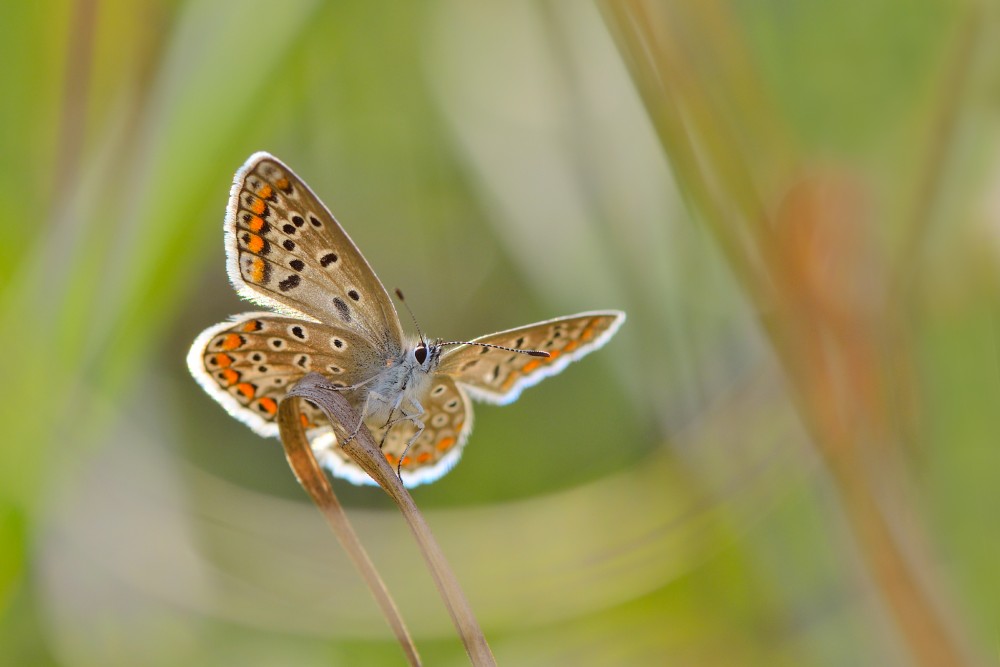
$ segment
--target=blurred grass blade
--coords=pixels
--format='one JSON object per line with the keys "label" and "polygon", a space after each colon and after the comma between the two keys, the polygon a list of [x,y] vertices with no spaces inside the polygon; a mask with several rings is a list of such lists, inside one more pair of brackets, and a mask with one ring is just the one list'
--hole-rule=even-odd
{"label": "blurred grass blade", "polygon": [[[328,521],[370,583],[373,591],[385,589],[379,579],[374,587],[371,582],[378,578],[346,520],[328,481],[316,462],[305,435],[300,419],[299,399],[308,399],[321,408],[334,427],[340,442],[345,442],[352,431],[344,426],[358,423],[359,419],[344,397],[330,388],[327,380],[320,375],[312,373],[303,378],[287,395],[280,405],[279,428],[289,462],[300,482],[327,517]],[[362,424],[360,430],[342,449],[377,482],[396,503],[414,535],[473,665],[480,666],[496,665],[495,660],[469,603],[420,511],[377,445],[368,429]],[[379,599],[384,608],[392,604],[385,592],[385,600]]]}
{"label": "blurred grass blade", "polygon": [[[605,3],[606,14],[679,182],[698,217],[710,228],[750,299],[790,382],[793,398],[824,464],[867,570],[911,657],[922,666],[966,664],[968,654],[956,625],[927,580],[936,572],[922,564],[934,561],[917,546],[927,542],[916,529],[893,520],[885,499],[898,497],[906,472],[900,456],[902,438],[892,418],[891,370],[901,366],[893,356],[904,347],[899,340],[887,340],[884,332],[897,332],[905,339],[906,328],[891,319],[899,313],[886,305],[887,264],[871,231],[868,187],[862,176],[808,164],[822,161],[807,155],[792,161],[763,152],[747,152],[774,136],[772,124],[747,123],[717,88],[728,76],[719,62],[752,62],[752,58],[716,57],[738,45],[720,25],[737,25],[714,2],[694,4],[637,1]],[[808,170],[788,168],[793,162],[805,163]],[[705,38],[691,43],[688,31]],[[763,92],[742,99],[765,100]],[[920,515],[915,508],[905,508],[911,517]],[[765,114],[749,113],[749,119],[765,118]]]}

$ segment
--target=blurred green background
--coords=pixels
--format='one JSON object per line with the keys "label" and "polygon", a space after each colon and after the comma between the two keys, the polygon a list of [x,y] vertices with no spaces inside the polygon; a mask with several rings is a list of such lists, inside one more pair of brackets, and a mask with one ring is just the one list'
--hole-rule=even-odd
{"label": "blurred green background", "polygon": [[[475,430],[460,464],[445,478],[414,493],[466,590],[501,665],[901,665],[1000,660],[1000,337],[1000,102],[997,11],[993,5],[942,1],[524,2],[320,2],[67,0],[0,4],[0,197],[0,379],[0,663],[7,665],[382,665],[404,661],[367,591],[291,475],[278,442],[262,440],[229,416],[188,377],[184,354],[201,329],[252,307],[236,298],[225,275],[221,224],[232,174],[253,151],[269,150],[293,167],[331,207],[388,287],[400,286],[428,335],[460,339],[580,310],[620,307],[630,319],[609,346],[504,407],[477,406]],[[468,663],[404,523],[378,490],[336,485],[429,665]]]}

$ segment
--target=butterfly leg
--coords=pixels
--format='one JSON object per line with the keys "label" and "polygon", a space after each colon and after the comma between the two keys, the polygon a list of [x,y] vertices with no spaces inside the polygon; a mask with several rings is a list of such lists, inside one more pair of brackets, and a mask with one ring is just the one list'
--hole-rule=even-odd
{"label": "butterfly leg", "polygon": [[[374,376],[366,380],[352,385],[343,386],[334,384],[329,384],[321,385],[322,388],[336,392],[344,392],[359,389],[372,382],[376,376]],[[369,393],[366,397],[365,402],[362,408],[359,421],[345,441],[342,446],[348,444],[356,437],[359,432],[364,420],[364,415],[367,413],[368,403],[372,393]]]}
{"label": "butterfly leg", "polygon": [[418,420],[418,418],[425,413],[419,403],[415,405],[418,409],[409,415],[405,410],[399,409],[400,416],[395,418],[390,417],[390,418],[383,426],[384,428],[393,426],[406,421],[413,421],[415,424]]}
{"label": "butterfly leg", "polygon": [[410,448],[422,435],[425,429],[424,423],[416,417],[411,419],[416,427],[416,431],[412,437],[407,442],[397,464],[397,476],[401,478],[401,467],[403,460],[406,456]]}
{"label": "butterfly leg", "polygon": [[400,409],[403,414],[396,422],[410,420],[414,425],[416,430],[413,436],[407,442],[397,464],[397,476],[401,478],[401,468],[402,462],[411,446],[420,438],[425,429],[425,425],[420,417],[424,415],[425,411],[421,403],[416,398],[410,398],[410,402],[415,411],[411,415]]}
{"label": "butterfly leg", "polygon": [[[417,409],[416,413],[409,415],[401,408],[402,396],[394,404],[384,425],[385,432],[379,445],[381,449],[392,426],[403,421],[411,420],[423,414],[423,408],[417,401],[411,400]],[[387,398],[378,392],[370,391],[366,396],[361,412],[358,424],[352,431],[343,444],[351,442],[358,434],[368,412],[369,404],[373,399],[377,402],[388,403]],[[369,382],[366,381],[341,390],[360,387]],[[397,418],[393,418],[397,411],[402,415]]]}
{"label": "butterfly leg", "polygon": [[[380,400],[384,400],[384,397],[375,392],[370,392],[365,396],[365,401],[360,412],[358,423],[341,446],[343,446],[351,442],[359,433],[365,419],[365,415],[367,414],[370,401],[373,396]],[[357,387],[362,386],[368,382],[362,383],[354,386]]]}
{"label": "butterfly leg", "polygon": [[[382,428],[384,429],[383,435],[379,445],[380,449],[384,447],[385,442],[391,429],[394,425],[403,421],[411,420],[411,416],[406,413],[402,406],[405,396],[405,391],[409,380],[404,380],[397,397],[390,410],[385,423]],[[417,401],[416,406],[418,410],[417,415],[424,413],[422,407]],[[384,402],[384,397],[378,394],[375,395]],[[402,416],[394,419],[397,412]],[[414,403],[413,398],[410,403]]]}
{"label": "butterfly leg", "polygon": [[372,382],[378,376],[373,376],[373,377],[358,383],[352,385],[332,384],[328,384],[318,385],[322,388],[336,392],[343,392],[355,390],[363,387]]}
{"label": "butterfly leg", "polygon": [[[425,412],[423,407],[419,401],[413,398],[408,398],[412,412],[408,412],[403,406],[404,395],[400,394],[383,426],[384,432],[379,445],[382,449],[391,430],[395,425],[407,421],[412,421],[417,431],[406,443],[397,463],[397,476],[401,478],[401,465],[409,449],[423,433],[425,426],[420,418]],[[396,417],[397,411],[400,416]]]}

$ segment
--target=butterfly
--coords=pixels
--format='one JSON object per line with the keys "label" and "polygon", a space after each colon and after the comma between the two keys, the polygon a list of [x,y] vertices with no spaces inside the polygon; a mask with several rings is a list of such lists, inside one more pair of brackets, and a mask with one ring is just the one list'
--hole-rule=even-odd
{"label": "butterfly", "polygon": [[[473,417],[470,398],[494,404],[512,403],[523,390],[605,344],[625,321],[625,313],[612,310],[579,313],[484,336],[470,341],[443,341],[405,334],[391,298],[355,244],[317,196],[291,169],[265,151],[253,154],[235,174],[224,225],[228,277],[240,295],[271,311],[243,313],[205,330],[194,341],[186,361],[196,381],[233,416],[264,436],[278,436],[278,402],[306,373],[317,372],[329,379],[332,390],[341,391],[381,445],[387,461],[396,467],[408,488],[438,479],[455,465],[471,432]],[[301,418],[318,461],[335,475],[360,485],[375,482],[344,453],[318,407],[305,403]]]}

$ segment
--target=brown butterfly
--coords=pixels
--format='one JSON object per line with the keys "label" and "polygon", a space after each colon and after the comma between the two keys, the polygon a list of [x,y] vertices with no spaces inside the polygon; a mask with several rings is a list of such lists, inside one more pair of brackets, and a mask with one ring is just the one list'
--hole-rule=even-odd
{"label": "brown butterfly", "polygon": [[[456,463],[472,428],[471,398],[501,405],[515,400],[522,391],[606,343],[626,319],[621,311],[594,311],[553,319],[467,341],[446,342],[405,334],[388,293],[356,246],[321,201],[295,173],[269,153],[254,153],[236,174],[225,219],[225,242],[229,277],[241,295],[275,312],[248,312],[205,330],[194,342],[187,359],[192,375],[228,412],[263,436],[277,436],[276,409],[285,392],[309,371],[321,373],[351,402],[382,447],[388,461],[399,469],[403,483],[410,487],[438,479]],[[306,405],[302,416],[317,459],[335,475],[363,485],[374,481],[343,452],[318,409]]]}

